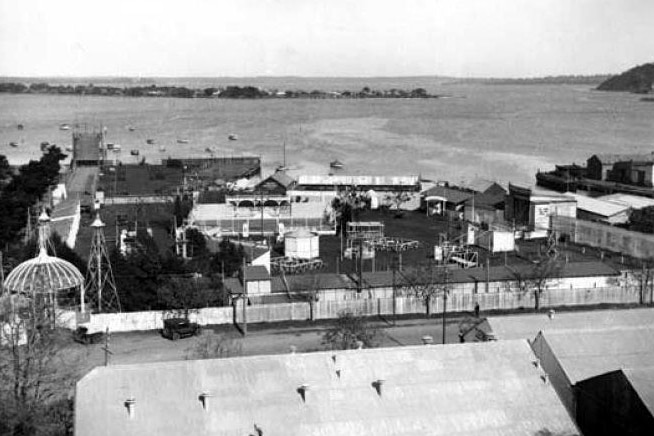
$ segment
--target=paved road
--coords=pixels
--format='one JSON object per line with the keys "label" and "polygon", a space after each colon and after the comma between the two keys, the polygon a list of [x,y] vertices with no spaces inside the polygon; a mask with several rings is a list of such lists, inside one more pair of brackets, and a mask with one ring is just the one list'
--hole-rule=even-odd
{"label": "paved road", "polygon": [[[205,330],[202,336],[172,341],[162,338],[157,331],[113,334],[110,336],[111,364],[126,364],[184,359],[191,355],[198,343],[205,335],[216,335],[233,341],[241,350],[240,355],[280,354],[289,352],[292,346],[296,346],[297,352],[309,352],[327,349],[322,343],[322,337],[330,325],[321,323],[314,325],[288,326],[274,327],[250,326],[247,336],[243,337],[235,328],[223,326]],[[390,347],[422,344],[422,337],[426,335],[432,336],[435,344],[442,343],[442,320],[438,318],[424,319],[400,320],[395,327],[383,321],[371,321],[371,325],[379,329],[380,346]],[[87,346],[89,353],[86,360],[89,369],[95,366],[104,364],[104,353],[102,344]],[[459,322],[462,318],[449,318],[446,328],[446,343],[458,342]]]}

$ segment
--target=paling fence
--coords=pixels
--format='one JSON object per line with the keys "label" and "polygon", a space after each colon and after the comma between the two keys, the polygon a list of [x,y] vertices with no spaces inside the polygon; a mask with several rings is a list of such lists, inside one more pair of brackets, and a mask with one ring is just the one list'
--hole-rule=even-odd
{"label": "paling fence", "polygon": [[654,235],[631,231],[604,224],[567,217],[559,216],[551,216],[552,230],[559,235],[566,235],[575,243],[586,245],[625,254],[636,258],[645,259],[654,258]]}
{"label": "paling fence", "polygon": [[[313,319],[333,319],[346,310],[362,316],[387,316],[426,313],[425,300],[413,297],[397,297],[394,310],[393,298],[366,298],[350,300],[316,301],[313,306]],[[637,286],[627,287],[616,286],[612,287],[573,289],[548,289],[543,292],[540,299],[540,308],[564,306],[585,306],[603,304],[637,304],[640,300],[641,289]],[[447,312],[470,312],[474,310],[474,304],[478,303],[482,311],[495,310],[529,309],[535,307],[535,298],[533,290],[525,292],[514,292],[450,294],[447,299]],[[91,332],[108,329],[113,332],[156,330],[163,328],[163,319],[171,314],[161,311],[147,311],[110,314],[93,314],[88,322]],[[308,302],[295,302],[278,304],[246,306],[247,323],[294,321],[310,320],[312,311]],[[220,325],[243,322],[243,308],[241,304],[236,307],[226,307],[204,308],[190,313],[190,319],[203,325]],[[430,302],[430,312],[435,314],[443,312],[443,299],[441,295],[435,295]],[[644,295],[644,303],[652,303],[652,292],[649,288]],[[75,318],[69,316],[67,327],[75,328]]]}

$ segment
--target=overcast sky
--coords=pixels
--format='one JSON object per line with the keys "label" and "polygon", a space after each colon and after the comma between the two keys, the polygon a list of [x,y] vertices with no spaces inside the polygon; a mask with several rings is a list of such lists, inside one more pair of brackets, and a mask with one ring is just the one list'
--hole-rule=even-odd
{"label": "overcast sky", "polygon": [[573,74],[618,73],[635,65],[654,61],[654,0],[203,0],[0,0],[0,75],[9,76],[309,76],[396,76],[439,75],[473,77],[513,77]]}

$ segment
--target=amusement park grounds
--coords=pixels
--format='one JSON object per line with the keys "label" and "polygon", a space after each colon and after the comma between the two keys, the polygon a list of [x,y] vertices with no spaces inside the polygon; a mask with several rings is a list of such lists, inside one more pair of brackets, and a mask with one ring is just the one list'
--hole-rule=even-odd
{"label": "amusement park grounds", "polygon": [[[407,211],[398,216],[393,210],[368,210],[360,213],[353,221],[384,223],[384,233],[386,237],[418,241],[420,247],[396,253],[391,251],[379,251],[375,252],[374,271],[390,270],[394,264],[398,265],[401,259],[401,268],[409,268],[414,265],[433,263],[434,248],[439,242],[439,238],[445,237],[452,243],[458,238],[463,239],[467,228],[466,222],[442,216],[428,216],[422,211]],[[491,266],[530,264],[533,260],[541,259],[547,255],[547,241],[542,239],[528,241],[516,240],[517,250],[509,253],[492,253],[482,247],[472,245],[471,250],[478,254],[478,266],[485,267],[487,263]],[[588,262],[601,260],[616,268],[623,266],[640,267],[640,262],[617,253],[613,253],[590,247],[586,247],[566,242],[557,242],[556,248],[561,262]],[[355,269],[354,261],[347,259],[340,259],[341,245],[345,248],[347,244],[346,239],[338,236],[320,236],[320,257],[324,264],[321,272],[329,272],[352,273]],[[373,261],[366,259],[363,265],[363,273],[373,271]]]}

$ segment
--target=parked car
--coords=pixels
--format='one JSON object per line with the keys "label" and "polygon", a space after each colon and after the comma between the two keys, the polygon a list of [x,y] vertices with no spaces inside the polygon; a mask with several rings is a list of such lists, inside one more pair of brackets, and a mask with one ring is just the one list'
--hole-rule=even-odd
{"label": "parked car", "polygon": [[172,340],[177,340],[184,337],[188,337],[201,334],[201,327],[196,323],[191,322],[187,319],[183,318],[164,319],[164,327],[162,331],[162,336]]}
{"label": "parked car", "polygon": [[103,341],[104,337],[104,333],[102,332],[88,333],[88,328],[83,326],[79,326],[73,333],[73,339],[77,342],[86,345],[99,343]]}

